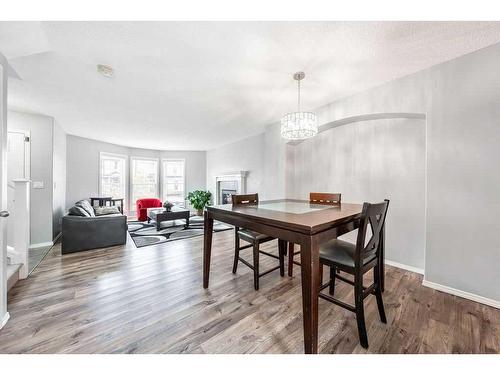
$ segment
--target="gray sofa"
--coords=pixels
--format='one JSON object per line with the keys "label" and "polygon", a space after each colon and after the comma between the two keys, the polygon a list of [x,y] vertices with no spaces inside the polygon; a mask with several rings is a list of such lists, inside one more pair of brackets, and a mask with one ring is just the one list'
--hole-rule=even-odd
{"label": "gray sofa", "polygon": [[62,219],[62,254],[66,254],[81,251],[124,244],[126,243],[127,224],[127,220],[126,216],[119,213],[102,213],[97,217],[94,210],[86,199],[76,203]]}

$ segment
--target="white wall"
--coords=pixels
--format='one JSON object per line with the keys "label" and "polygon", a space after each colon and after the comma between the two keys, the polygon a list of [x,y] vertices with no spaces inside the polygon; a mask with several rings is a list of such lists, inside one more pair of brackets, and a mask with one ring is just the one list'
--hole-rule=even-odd
{"label": "white wall", "polygon": [[[30,168],[31,182],[30,215],[31,224],[30,233],[30,244],[36,244],[47,243],[52,242],[53,238],[52,216],[53,214],[53,145],[54,119],[48,116],[37,114],[33,114],[9,110],[8,113],[8,128],[21,130],[30,131],[30,145],[31,153]],[[44,189],[33,189],[33,182],[44,182]]]}
{"label": "white wall", "polygon": [[[324,106],[316,110],[322,124],[340,120],[353,116],[381,113],[410,113],[426,115],[426,165],[425,236],[425,279],[430,282],[469,293],[495,301],[500,301],[500,274],[497,269],[500,262],[500,248],[497,239],[500,228],[500,220],[496,217],[500,207],[500,176],[497,172],[500,155],[500,77],[498,70],[500,58],[500,44],[492,46]],[[288,186],[295,178],[296,153],[289,148],[306,146],[285,146],[278,140],[279,124],[272,124],[264,135],[266,157],[264,165],[263,195],[283,197],[296,191],[305,192],[307,187]],[[311,151],[309,168],[314,168],[313,160],[317,160],[319,156],[332,158],[332,149],[320,144]],[[231,156],[236,159],[254,151],[246,146]],[[207,171],[216,170],[218,160],[209,157]],[[387,233],[388,237],[395,237],[396,233]],[[401,262],[412,262],[411,257]],[[240,169],[237,163],[233,169]]]}
{"label": "white wall", "polygon": [[[100,152],[106,152],[130,156],[150,157],[159,159],[166,158],[181,158],[185,159],[186,186],[186,195],[189,191],[206,188],[206,151],[163,151],[131,148],[71,135],[67,135],[67,165],[66,208],[70,207],[77,201],[81,199],[87,199],[91,196],[98,195],[99,185],[99,158]],[[126,186],[127,196],[130,197],[129,186]],[[127,174],[129,170],[129,162],[127,159]]]}

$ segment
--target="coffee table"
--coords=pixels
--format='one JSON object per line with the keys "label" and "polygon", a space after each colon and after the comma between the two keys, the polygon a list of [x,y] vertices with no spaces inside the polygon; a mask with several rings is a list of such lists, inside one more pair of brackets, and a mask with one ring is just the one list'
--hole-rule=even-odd
{"label": "coffee table", "polygon": [[184,209],[178,208],[171,211],[166,211],[165,209],[151,208],[147,210],[147,220],[148,224],[153,219],[156,223],[156,228],[158,232],[161,228],[161,222],[166,221],[170,221],[178,219],[185,219],[185,228],[188,228],[189,226],[190,211],[188,209]]}

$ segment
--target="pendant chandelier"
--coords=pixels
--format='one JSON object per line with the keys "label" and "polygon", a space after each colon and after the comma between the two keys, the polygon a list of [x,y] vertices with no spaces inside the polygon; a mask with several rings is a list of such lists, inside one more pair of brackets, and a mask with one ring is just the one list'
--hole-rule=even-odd
{"label": "pendant chandelier", "polygon": [[298,72],[293,75],[293,78],[298,82],[298,108],[297,112],[286,113],[281,120],[281,136],[286,139],[291,140],[303,140],[315,136],[318,132],[318,122],[316,114],[311,112],[302,112],[300,109],[300,81],[305,78],[305,72]]}

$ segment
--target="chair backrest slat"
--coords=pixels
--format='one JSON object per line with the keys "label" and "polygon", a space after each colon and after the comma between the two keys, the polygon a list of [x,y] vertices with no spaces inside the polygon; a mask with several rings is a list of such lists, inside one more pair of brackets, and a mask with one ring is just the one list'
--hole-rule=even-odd
{"label": "chair backrest slat", "polygon": [[234,205],[249,204],[258,204],[259,198],[258,200],[258,195],[257,193],[255,194],[233,194],[232,197],[232,204]]}
{"label": "chair backrest slat", "polygon": [[[389,203],[389,200],[385,199],[384,202],[372,204],[368,203],[364,203],[362,213],[362,217],[360,223],[356,245],[355,261],[358,265],[362,265],[364,259],[375,256],[379,256],[379,246],[382,230],[384,225]],[[370,225],[372,233],[372,236],[365,246],[368,225]]]}
{"label": "chair backrest slat", "polygon": [[318,204],[333,205],[337,205],[341,203],[341,194],[339,193],[321,193],[311,192],[310,195],[310,203]]}

